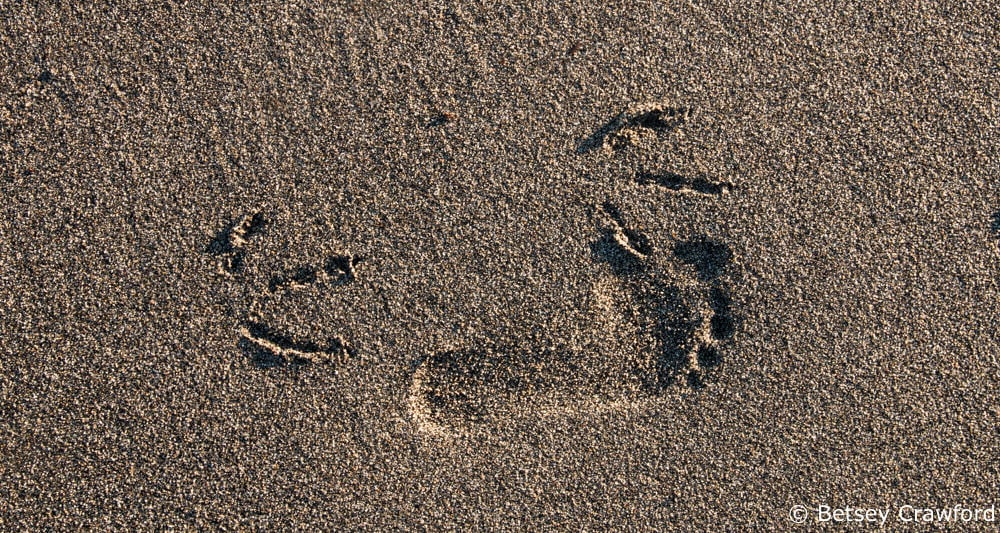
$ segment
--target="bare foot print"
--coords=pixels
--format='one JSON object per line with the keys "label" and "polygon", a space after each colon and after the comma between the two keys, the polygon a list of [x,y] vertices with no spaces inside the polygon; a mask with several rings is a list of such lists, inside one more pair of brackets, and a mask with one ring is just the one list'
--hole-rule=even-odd
{"label": "bare foot print", "polygon": [[430,354],[419,365],[414,376],[410,399],[412,412],[427,427],[463,430],[474,424],[493,423],[528,411],[539,415],[577,411],[573,404],[611,404],[624,399],[633,401],[658,397],[672,385],[700,389],[723,362],[725,348],[738,328],[724,274],[733,255],[727,246],[703,237],[675,242],[660,251],[646,236],[628,227],[619,211],[609,203],[600,209],[604,222],[599,238],[590,246],[594,260],[606,264],[616,283],[605,288],[619,319],[630,323],[621,329],[635,332],[645,340],[646,350],[638,354],[616,354],[588,353],[566,349],[537,349],[494,346]]}
{"label": "bare foot print", "polygon": [[[604,309],[599,312],[610,319],[601,327],[634,336],[642,351],[617,350],[613,355],[560,348],[489,346],[428,354],[415,369],[410,394],[410,411],[425,430],[439,433],[460,432],[530,412],[532,416],[588,410],[659,397],[671,387],[685,387],[695,390],[705,387],[724,361],[725,351],[738,329],[738,320],[734,312],[727,273],[733,254],[729,247],[704,235],[660,244],[634,228],[616,206],[607,201],[595,211],[599,233],[591,248],[593,260],[606,266],[612,280],[595,288]],[[684,125],[693,115],[692,108],[655,105],[639,105],[618,115],[578,147],[578,153],[601,149],[612,155],[629,148],[649,148],[658,137]],[[641,172],[632,175],[639,184],[672,192],[719,197],[736,189],[734,184],[701,178],[690,179],[670,171]]]}

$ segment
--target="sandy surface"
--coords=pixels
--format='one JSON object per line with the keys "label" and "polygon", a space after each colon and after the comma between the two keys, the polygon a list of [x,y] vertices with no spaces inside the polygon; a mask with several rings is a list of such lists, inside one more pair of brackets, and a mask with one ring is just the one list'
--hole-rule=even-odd
{"label": "sandy surface", "polygon": [[883,10],[807,3],[795,9],[744,4],[535,2],[531,9],[451,3],[273,3],[250,10],[199,6],[90,8],[0,1],[0,528],[452,529],[563,530],[784,529],[792,505],[890,508],[997,505],[1000,451],[1000,245],[998,118],[1000,19],[989,7],[946,10],[918,4]]}

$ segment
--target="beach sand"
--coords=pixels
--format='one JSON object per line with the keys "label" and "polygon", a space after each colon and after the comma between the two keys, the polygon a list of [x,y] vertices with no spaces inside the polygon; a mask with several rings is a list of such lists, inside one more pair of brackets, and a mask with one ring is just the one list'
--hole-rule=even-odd
{"label": "beach sand", "polygon": [[534,2],[523,7],[449,2],[267,2],[253,9],[187,5],[96,7],[0,2],[0,192],[0,529],[652,530],[786,530],[795,504],[809,507],[807,527],[820,527],[818,506],[890,509],[893,528],[903,507],[995,506],[1000,456],[1000,182],[997,178],[1000,19],[987,4],[950,10],[918,2],[890,9],[812,2],[799,5],[683,2]]}

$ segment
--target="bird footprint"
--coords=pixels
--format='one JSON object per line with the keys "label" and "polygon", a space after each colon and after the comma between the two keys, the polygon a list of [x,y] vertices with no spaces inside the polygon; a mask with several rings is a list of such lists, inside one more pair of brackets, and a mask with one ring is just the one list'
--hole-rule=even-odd
{"label": "bird footprint", "polygon": [[[254,212],[241,217],[221,230],[205,250],[217,258],[219,272],[229,280],[245,285],[242,292],[250,301],[244,302],[246,311],[237,328],[239,346],[249,357],[252,363],[259,368],[316,363],[333,363],[342,362],[356,355],[356,351],[341,337],[336,335],[322,342],[309,339],[300,339],[266,324],[255,310],[260,307],[260,295],[265,293],[242,277],[248,256],[247,247],[250,240],[262,231],[267,222],[262,213]],[[291,293],[313,286],[337,287],[355,281],[357,265],[361,262],[361,258],[348,254],[331,255],[322,265],[304,265],[291,271],[274,274],[267,285],[267,293]]]}

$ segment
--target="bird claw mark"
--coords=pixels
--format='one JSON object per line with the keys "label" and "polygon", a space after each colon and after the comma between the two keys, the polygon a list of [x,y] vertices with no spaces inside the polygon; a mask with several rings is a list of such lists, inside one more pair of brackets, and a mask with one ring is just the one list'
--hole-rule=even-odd
{"label": "bird claw mark", "polygon": [[426,126],[431,128],[445,125],[451,123],[458,121],[458,115],[452,112],[443,111],[433,114],[427,122]]}
{"label": "bird claw mark", "polygon": [[355,280],[355,267],[364,259],[348,254],[329,257],[322,267],[310,265],[300,267],[291,273],[273,276],[269,282],[268,287],[270,292],[289,291],[302,289],[315,284],[327,285],[333,287],[349,283]]}
{"label": "bird claw mark", "polygon": [[321,363],[343,362],[355,355],[354,350],[348,346],[342,338],[338,336],[331,338],[324,347],[312,341],[298,341],[286,335],[275,332],[263,324],[251,321],[239,329],[241,337],[241,346],[258,367],[266,368],[288,364]]}
{"label": "bird claw mark", "polygon": [[249,238],[260,232],[266,222],[260,211],[245,215],[229,225],[218,233],[205,250],[212,255],[220,258],[219,271],[224,274],[237,274],[243,271],[246,253],[244,248]]}
{"label": "bird claw mark", "polygon": [[636,181],[642,185],[655,185],[679,193],[690,193],[719,196],[727,193],[736,188],[734,184],[726,182],[712,182],[703,178],[689,178],[670,172],[655,174],[647,172],[643,172],[636,175]]}
{"label": "bird claw mark", "polygon": [[[694,108],[685,106],[674,107],[657,104],[647,104],[622,113],[603,126],[589,138],[581,143],[577,151],[582,153],[601,148],[609,148],[616,151],[640,144],[642,139],[653,133],[674,131],[694,117]],[[639,184],[657,186],[679,194],[696,194],[710,196],[720,196],[737,189],[733,183],[712,181],[701,177],[691,178],[669,171],[658,173],[644,171],[636,174],[635,179]]]}
{"label": "bird claw mark", "polygon": [[645,128],[654,130],[669,131],[674,129],[685,123],[691,116],[693,112],[693,108],[687,107],[671,107],[656,105],[644,109],[626,118],[625,123],[625,128]]}
{"label": "bird claw mark", "polygon": [[675,107],[658,104],[647,104],[622,113],[604,125],[578,146],[577,153],[583,153],[603,148],[610,148],[616,151],[635,145],[642,136],[649,132],[668,132],[676,129],[688,121],[694,115],[694,107]]}
{"label": "bird claw mark", "polygon": [[621,246],[624,252],[639,260],[644,259],[655,251],[649,238],[637,231],[629,229],[625,224],[621,212],[617,207],[607,201],[602,207],[603,213],[609,216],[611,229],[608,234],[614,242]]}
{"label": "bird claw mark", "polygon": [[[240,327],[238,344],[258,368],[265,368],[312,363],[338,363],[356,355],[355,350],[346,343],[343,338],[336,336],[322,344],[309,340],[297,340],[287,335],[279,333],[255,319],[246,319]],[[255,212],[244,216],[220,230],[206,248],[206,252],[220,259],[219,270],[224,274],[230,275],[242,273],[246,257],[245,245],[251,237],[261,231],[266,222],[261,213]],[[329,256],[322,267],[312,266],[302,267],[289,274],[273,276],[268,286],[271,292],[294,290],[316,283],[338,286],[354,281],[357,275],[356,266],[363,259],[351,254]],[[258,302],[251,301],[249,309],[255,309]]]}

